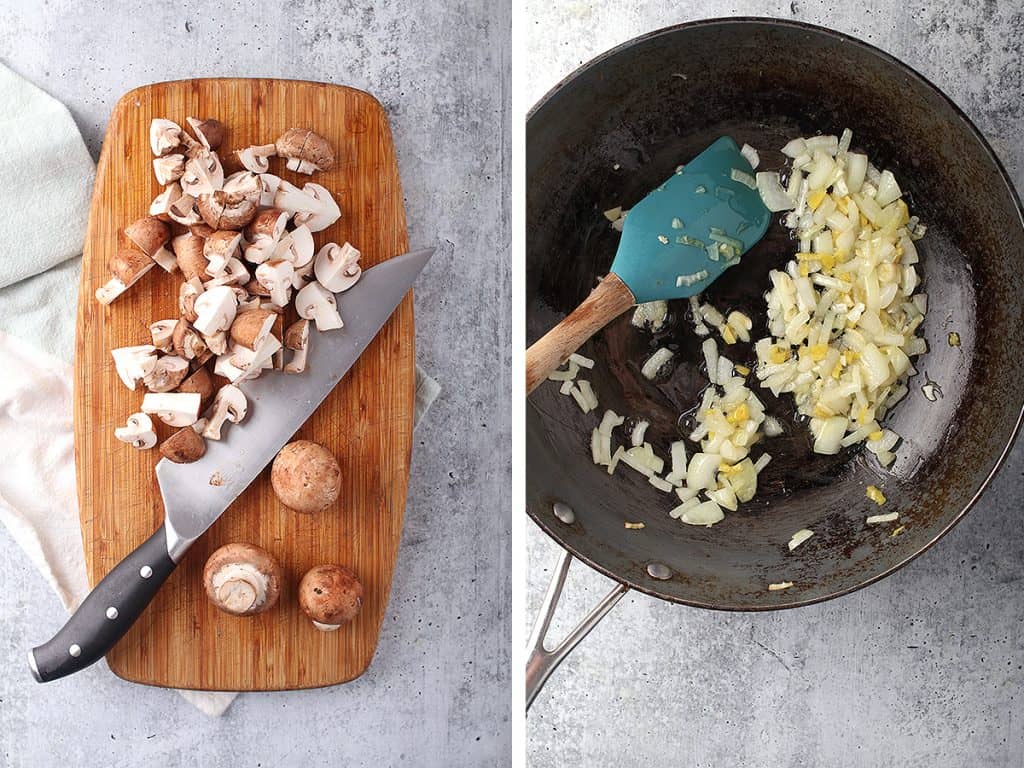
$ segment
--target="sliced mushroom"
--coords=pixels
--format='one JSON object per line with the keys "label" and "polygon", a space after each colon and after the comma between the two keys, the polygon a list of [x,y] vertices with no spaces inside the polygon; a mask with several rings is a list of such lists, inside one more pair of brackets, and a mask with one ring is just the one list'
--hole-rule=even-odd
{"label": "sliced mushroom", "polygon": [[157,217],[164,221],[170,221],[169,212],[172,204],[179,200],[182,195],[180,186],[176,181],[167,186],[152,202],[149,211],[149,215]]}
{"label": "sliced mushroom", "polygon": [[272,260],[259,265],[254,272],[257,282],[269,291],[271,303],[283,307],[287,305],[290,298],[294,268],[290,261]]}
{"label": "sliced mushroom", "polygon": [[204,455],[206,450],[205,441],[191,425],[180,429],[162,443],[159,448],[159,453],[169,460],[175,463],[191,463],[198,460]]}
{"label": "sliced mushroom", "polygon": [[203,355],[207,349],[206,345],[200,335],[183,316],[177,322],[172,333],[172,343],[175,354],[187,360],[193,360]]}
{"label": "sliced mushroom", "polygon": [[274,206],[291,214],[296,224],[304,224],[313,232],[324,230],[340,218],[340,209],[327,190],[319,185],[308,183],[301,189],[281,179],[274,198]]}
{"label": "sliced mushroom", "polygon": [[173,348],[173,336],[176,325],[178,321],[171,319],[157,321],[149,325],[152,341],[152,346],[161,352],[170,353]]}
{"label": "sliced mushroom", "polygon": [[309,335],[309,320],[301,319],[290,325],[284,335],[284,347],[294,351],[291,360],[283,369],[285,373],[304,373],[308,353]]}
{"label": "sliced mushroom", "polygon": [[204,254],[205,248],[205,240],[189,232],[178,236],[173,239],[171,245],[177,259],[177,263],[183,274],[187,280],[197,279],[201,281],[208,279],[209,275],[207,271],[208,262]]}
{"label": "sliced mushroom", "polygon": [[166,185],[177,181],[184,175],[186,160],[184,155],[175,153],[154,158],[152,162],[154,174],[159,184]]}
{"label": "sliced mushroom", "polygon": [[361,275],[361,269],[359,262],[361,253],[347,242],[340,246],[334,243],[327,243],[317,254],[315,262],[315,273],[317,281],[328,290],[334,293],[344,292],[353,286],[359,279]]}
{"label": "sliced mushroom", "polygon": [[204,148],[208,150],[217,150],[223,142],[225,131],[224,125],[220,121],[210,118],[203,120],[199,120],[193,117],[187,117],[186,122],[188,123],[197,139],[201,142]]}
{"label": "sliced mushroom", "polygon": [[236,155],[240,163],[248,170],[254,173],[261,174],[266,173],[269,169],[269,158],[276,155],[276,148],[274,144],[251,146],[236,152]]}
{"label": "sliced mushroom", "polygon": [[221,611],[236,616],[248,616],[262,613],[272,608],[279,598],[283,574],[280,564],[268,551],[254,545],[241,543],[232,543],[223,546],[212,553],[205,565],[203,574],[205,590],[210,601]]}
{"label": "sliced mushroom", "polygon": [[111,349],[111,354],[118,374],[125,386],[134,391],[138,382],[142,380],[153,370],[157,361],[156,349],[152,344]]}
{"label": "sliced mushroom", "polygon": [[235,317],[237,310],[237,299],[235,293],[227,286],[216,286],[201,294],[196,300],[194,307],[197,317],[192,323],[196,330],[206,337],[229,328]]}
{"label": "sliced mushroom", "polygon": [[226,229],[240,230],[253,219],[257,210],[257,206],[253,201],[238,193],[227,193],[220,189],[212,193],[201,195],[198,204],[199,211],[204,221],[210,226],[217,230]]}
{"label": "sliced mushroom", "polygon": [[307,129],[293,128],[285,132],[275,143],[278,155],[288,159],[287,169],[306,174],[310,174],[316,171],[326,171],[334,166],[335,160],[332,147],[325,138]]}
{"label": "sliced mushroom", "polygon": [[341,328],[344,324],[337,309],[336,300],[333,294],[317,282],[312,282],[300,290],[295,298],[295,306],[300,318],[310,319],[315,322],[317,330],[321,332]]}
{"label": "sliced mushroom", "polygon": [[199,393],[190,393],[171,392],[167,393],[149,393],[144,396],[141,409],[144,413],[157,416],[161,421],[169,426],[179,427],[190,426],[198,418],[201,399]]}
{"label": "sliced mushroom", "polygon": [[108,268],[113,278],[96,290],[96,299],[103,304],[109,304],[135,283],[154,266],[155,262],[142,252],[131,249],[120,249],[111,258],[108,263]]}
{"label": "sliced mushroom", "polygon": [[256,350],[271,332],[276,319],[276,314],[264,310],[256,309],[237,316],[230,329],[230,336],[233,341],[251,350]]}
{"label": "sliced mushroom", "polygon": [[153,155],[158,157],[169,153],[181,145],[182,129],[178,124],[166,119],[157,118],[151,121],[149,133],[151,148]]}
{"label": "sliced mushroom", "polygon": [[164,355],[157,360],[153,369],[144,377],[143,382],[150,392],[164,393],[176,390],[188,374],[189,370],[188,360],[175,355]]}
{"label": "sliced mushroom", "polygon": [[125,427],[119,427],[115,429],[114,434],[117,440],[127,443],[140,450],[146,450],[152,448],[156,443],[157,438],[152,421],[145,413],[133,413],[128,419]]}
{"label": "sliced mushroom", "polygon": [[180,384],[177,391],[183,393],[198,393],[201,398],[200,411],[205,410],[213,396],[214,392],[213,381],[208,370],[204,367],[198,368]]}
{"label": "sliced mushroom", "polygon": [[363,586],[354,572],[343,566],[331,564],[315,566],[305,574],[300,582],[298,595],[300,607],[318,630],[328,632],[337,630],[341,625],[354,619],[360,613],[363,597]]}
{"label": "sliced mushroom", "polygon": [[248,295],[238,295],[239,291],[245,292],[242,286],[250,280],[251,276],[248,270],[245,266],[239,259],[232,257],[229,258],[225,267],[219,276],[205,282],[204,286],[207,290],[218,285],[229,286],[235,291],[239,301],[247,299]]}
{"label": "sliced mushroom", "polygon": [[293,267],[297,269],[303,267],[314,259],[315,247],[312,234],[305,225],[301,225],[282,236],[275,248],[271,260],[284,260],[292,263]]}
{"label": "sliced mushroom", "polygon": [[183,192],[197,198],[214,192],[221,189],[224,182],[224,174],[222,166],[216,152],[203,149],[198,152],[185,163],[185,170],[180,180]]}
{"label": "sliced mushroom", "polygon": [[182,193],[174,202],[170,204],[167,214],[171,220],[185,226],[192,226],[201,222],[202,218],[198,208],[198,202],[196,198],[188,194]]}
{"label": "sliced mushroom", "polygon": [[207,417],[208,423],[202,434],[206,438],[220,441],[222,428],[225,421],[237,424],[244,419],[247,409],[247,401],[242,391],[230,383],[219,389]]}
{"label": "sliced mushroom", "polygon": [[200,279],[196,276],[188,279],[182,283],[179,293],[179,310],[182,316],[190,322],[195,322],[197,316],[194,305],[199,296],[203,294],[204,288]]}
{"label": "sliced mushroom", "polygon": [[208,262],[206,269],[207,274],[215,278],[222,276],[226,269],[229,260],[236,255],[242,240],[242,233],[232,230],[221,230],[213,232],[204,242],[203,254]]}

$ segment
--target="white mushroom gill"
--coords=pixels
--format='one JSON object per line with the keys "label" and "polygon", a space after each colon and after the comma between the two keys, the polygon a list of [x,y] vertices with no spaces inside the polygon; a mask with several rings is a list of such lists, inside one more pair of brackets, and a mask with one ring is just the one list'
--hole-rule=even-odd
{"label": "white mushroom gill", "polygon": [[266,576],[250,563],[231,563],[216,571],[212,578],[213,589],[224,608],[233,613],[243,613],[253,608],[257,608],[265,603],[267,596],[268,581]]}

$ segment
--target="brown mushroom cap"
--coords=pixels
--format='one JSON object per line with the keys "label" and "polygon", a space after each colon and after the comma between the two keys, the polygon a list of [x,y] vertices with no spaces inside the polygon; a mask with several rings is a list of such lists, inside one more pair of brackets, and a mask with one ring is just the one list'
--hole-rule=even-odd
{"label": "brown mushroom cap", "polygon": [[150,256],[154,255],[170,238],[170,229],[168,225],[155,216],[146,216],[135,221],[124,229],[124,234],[145,253]]}
{"label": "brown mushroom cap", "polygon": [[125,284],[129,285],[154,264],[148,255],[138,250],[125,248],[119,250],[109,259],[108,268],[112,276],[116,278]]}
{"label": "brown mushroom cap", "polygon": [[275,144],[278,155],[287,158],[298,158],[311,163],[323,172],[333,167],[335,160],[332,145],[323,137],[308,129],[293,128],[288,130],[278,138]]}
{"label": "brown mushroom cap", "polygon": [[198,210],[204,221],[215,230],[238,230],[247,225],[254,217],[258,207],[253,201],[238,193],[227,193],[220,189],[212,193],[200,195],[198,202]]}
{"label": "brown mushroom cap", "polygon": [[255,349],[270,333],[276,319],[277,314],[258,308],[237,315],[230,329],[230,335],[233,341],[251,350]]}
{"label": "brown mushroom cap", "polygon": [[204,222],[202,223],[196,224],[189,227],[189,232],[194,235],[199,237],[206,238],[210,237],[215,231],[215,230]]}
{"label": "brown mushroom cap", "polygon": [[288,444],[282,449],[273,462],[271,474],[271,482],[278,499],[287,507],[301,513],[315,513],[324,510],[336,501],[340,493],[341,477],[340,467],[334,455],[321,445],[307,440],[299,440]]}
{"label": "brown mushroom cap", "polygon": [[274,208],[263,208],[257,213],[246,229],[246,239],[250,242],[261,236],[266,236],[276,241],[282,236],[285,230],[288,218],[287,212]]}
{"label": "brown mushroom cap", "polygon": [[209,275],[206,270],[208,262],[204,254],[205,239],[190,233],[174,238],[172,245],[180,269],[187,280],[197,277],[201,280],[209,279]]}
{"label": "brown mushroom cap", "polygon": [[214,383],[206,367],[199,367],[178,386],[177,391],[184,393],[198,393],[201,397],[201,403],[200,410],[204,411],[214,396]]}
{"label": "brown mushroom cap", "polygon": [[[219,548],[211,554],[204,568],[204,585],[210,601],[223,612],[241,616],[253,615],[270,609],[278,601],[283,574],[280,564],[269,552],[257,546],[244,543],[230,543]],[[262,576],[266,583],[266,596],[262,603],[258,603],[256,591],[241,580],[229,580],[217,587],[217,574],[230,566],[239,564],[250,566]]]}
{"label": "brown mushroom cap", "polygon": [[162,443],[159,447],[159,453],[170,461],[177,463],[190,463],[196,461],[204,455],[206,450],[205,440],[190,426],[180,429]]}
{"label": "brown mushroom cap", "polygon": [[362,604],[363,586],[354,572],[344,566],[327,564],[316,566],[308,571],[303,577],[299,586],[299,603],[305,614],[312,620],[324,625],[335,625],[350,621],[358,615]]}

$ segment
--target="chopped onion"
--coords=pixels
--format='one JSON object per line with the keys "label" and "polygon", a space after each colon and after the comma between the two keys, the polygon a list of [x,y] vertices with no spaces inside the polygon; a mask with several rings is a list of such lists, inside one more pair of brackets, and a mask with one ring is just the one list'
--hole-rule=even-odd
{"label": "chopped onion", "polygon": [[893,522],[899,519],[899,513],[894,512],[877,515],[867,517],[865,522],[870,525],[889,522]]}
{"label": "chopped onion", "polygon": [[752,189],[756,189],[757,187],[755,178],[748,173],[740,169],[733,168],[730,172],[730,176],[732,180],[737,181]]}
{"label": "chopped onion", "polygon": [[775,172],[758,172],[756,176],[755,183],[764,205],[772,212],[791,210],[795,207],[795,202],[781,185],[779,174]]}
{"label": "chopped onion", "polygon": [[740,153],[749,163],[752,169],[756,169],[759,164],[759,156],[757,151],[748,144],[744,144],[740,149]]}
{"label": "chopped onion", "polygon": [[687,469],[686,484],[690,489],[712,489],[715,485],[715,479],[721,459],[718,454],[696,453],[691,458]]}
{"label": "chopped onion", "polygon": [[574,380],[579,370],[579,365],[569,360],[566,370],[553,370],[547,378],[553,381],[570,381]]}
{"label": "chopped onion", "polygon": [[569,356],[569,360],[577,364],[580,368],[593,369],[595,364],[594,360],[586,357],[577,353],[573,353]]}
{"label": "chopped onion", "polygon": [[774,583],[768,585],[768,591],[777,591],[786,589],[790,588],[794,586],[794,582],[790,581],[786,581],[782,582]]}
{"label": "chopped onion", "polygon": [[724,519],[724,513],[718,504],[710,500],[698,504],[684,511],[680,518],[682,522],[692,525],[698,525],[710,527]]}
{"label": "chopped onion", "polygon": [[814,535],[813,531],[809,529],[801,529],[792,535],[792,536],[788,543],[788,547],[791,552]]}
{"label": "chopped onion", "polygon": [[702,345],[702,349],[705,359],[708,377],[712,384],[717,384],[718,358],[718,352],[717,345],[713,339],[706,339]]}
{"label": "chopped onion", "polygon": [[643,365],[641,371],[642,375],[649,380],[656,378],[661,370],[665,366],[672,360],[674,353],[669,349],[663,347],[654,352]]}
{"label": "chopped onion", "polygon": [[666,301],[659,300],[657,301],[647,302],[638,304],[634,312],[631,322],[632,325],[639,328],[646,328],[652,331],[659,331],[664,326],[668,311],[668,305]]}
{"label": "chopped onion", "polygon": [[644,445],[644,436],[646,431],[649,426],[649,422],[641,420],[634,427],[631,433],[631,444],[635,447]]}
{"label": "chopped onion", "polygon": [[672,484],[655,475],[651,475],[648,479],[649,483],[656,488],[666,493],[672,492],[674,488]]}

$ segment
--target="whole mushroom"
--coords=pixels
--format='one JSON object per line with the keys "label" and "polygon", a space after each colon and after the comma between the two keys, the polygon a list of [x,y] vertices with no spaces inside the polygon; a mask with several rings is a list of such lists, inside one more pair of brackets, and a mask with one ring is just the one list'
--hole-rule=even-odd
{"label": "whole mushroom", "polygon": [[279,598],[283,574],[280,564],[270,553],[260,547],[245,543],[229,543],[212,552],[204,567],[204,586],[209,599],[220,611],[237,616],[248,616],[262,613],[272,608]]}
{"label": "whole mushroom", "polygon": [[274,459],[271,472],[271,483],[277,497],[287,507],[300,513],[311,514],[325,510],[337,501],[341,486],[341,469],[335,456],[323,446],[309,440],[300,440],[287,444]]}
{"label": "whole mushroom", "polygon": [[327,632],[337,630],[341,625],[354,619],[360,611],[363,597],[363,586],[354,572],[343,566],[330,564],[316,566],[308,571],[303,577],[299,586],[299,599],[300,607],[317,629]]}

